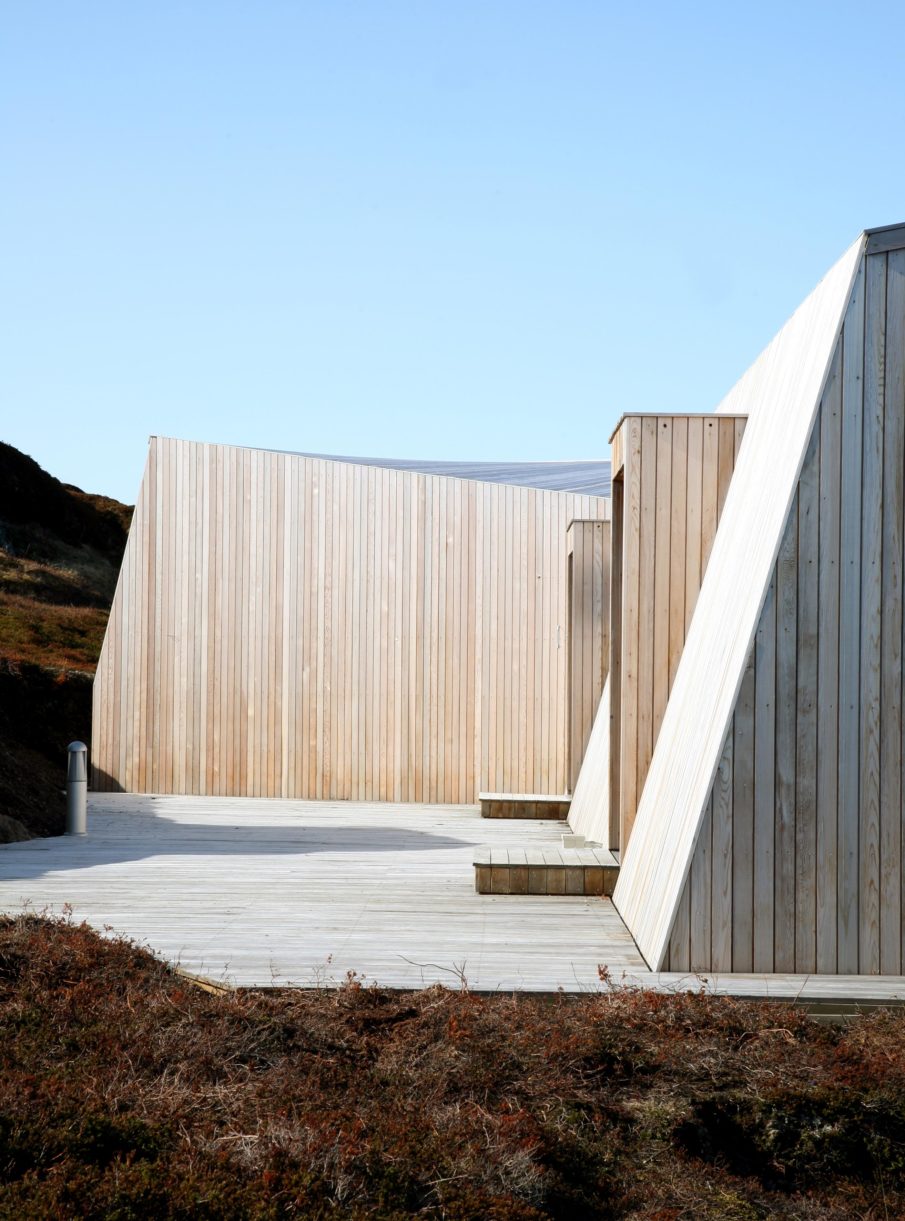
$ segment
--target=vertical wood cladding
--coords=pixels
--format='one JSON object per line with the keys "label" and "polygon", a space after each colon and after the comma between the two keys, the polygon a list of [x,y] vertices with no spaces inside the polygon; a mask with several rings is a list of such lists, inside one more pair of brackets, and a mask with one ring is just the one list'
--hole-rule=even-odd
{"label": "vertical wood cladding", "polygon": [[610,522],[595,520],[591,521],[573,521],[568,527],[568,618],[569,640],[568,670],[569,756],[569,792],[574,790],[609,667]]}
{"label": "vertical wood cladding", "polygon": [[566,528],[571,518],[607,518],[610,502],[594,497],[427,475],[264,451],[153,439],[95,683],[93,746],[94,787],[144,792],[423,802],[474,802],[478,790],[563,793],[567,784]]}
{"label": "vertical wood cladding", "polygon": [[625,850],[632,826],[744,432],[744,416],[625,416],[613,438],[613,542],[611,700],[610,848]]}
{"label": "vertical wood cladding", "polygon": [[867,255],[858,275],[827,380],[705,819],[670,940],[669,967],[678,970],[899,974],[903,969],[903,567],[905,556],[905,249]]}

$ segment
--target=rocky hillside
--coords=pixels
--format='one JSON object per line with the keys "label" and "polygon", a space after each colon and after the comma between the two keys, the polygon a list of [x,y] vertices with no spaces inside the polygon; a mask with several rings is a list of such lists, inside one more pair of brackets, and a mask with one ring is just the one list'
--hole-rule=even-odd
{"label": "rocky hillside", "polygon": [[97,661],[131,517],[131,508],[60,482],[14,447],[0,443],[0,841],[61,832],[64,818],[65,747],[74,737],[90,741],[91,681]]}

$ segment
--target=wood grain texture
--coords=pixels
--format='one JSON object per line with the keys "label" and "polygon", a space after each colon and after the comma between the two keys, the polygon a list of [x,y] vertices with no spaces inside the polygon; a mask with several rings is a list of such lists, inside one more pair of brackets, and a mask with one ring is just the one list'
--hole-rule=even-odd
{"label": "wood grain texture", "polygon": [[858,812],[860,785],[860,592],[864,336],[864,265],[858,273],[842,336],[842,420],[840,556],[838,775],[837,853],[837,969],[854,973],[858,971]]}
{"label": "wood grain texture", "polygon": [[[903,482],[905,478],[905,254],[868,254],[856,277],[802,465],[754,643],[755,692],[753,725],[754,847],[742,849],[740,834],[749,823],[742,752],[735,750],[733,796],[722,833],[717,819],[719,775],[709,800],[712,842],[732,835],[736,879],[753,866],[755,890],[751,900],[735,887],[731,905],[717,894],[718,864],[713,853],[710,891],[706,890],[707,848],[696,848],[686,890],[692,929],[699,907],[708,907],[714,929],[725,916],[733,923],[733,952],[729,964],[715,938],[707,969],[748,970],[747,929],[754,922],[754,970],[803,973],[886,975],[902,971],[902,851],[904,811],[902,785],[902,648]],[[685,916],[677,913],[668,961],[675,970],[701,965],[702,955],[684,947]],[[734,711],[735,726],[748,717],[745,680]]]}
{"label": "wood grain texture", "polygon": [[[475,895],[473,862],[477,831],[490,852],[522,850],[531,882],[532,867],[547,873],[546,858],[557,859],[557,824],[481,823],[474,810],[452,807],[291,802],[260,799],[89,794],[89,836],[34,840],[0,847],[0,912],[14,914],[44,910],[130,937],[189,974],[239,987],[342,987],[350,970],[386,987],[412,989],[438,982],[479,991],[514,990],[584,992],[623,986],[820,1002],[835,1000],[854,1007],[905,1001],[902,976],[836,977],[798,975],[649,973],[612,904],[597,897]],[[597,971],[608,966],[611,982],[602,985]]]}
{"label": "wood grain texture", "polygon": [[841,549],[840,544],[841,495],[842,344],[837,344],[820,413],[820,514],[818,541],[825,559],[819,566],[818,647],[817,807],[815,900],[817,912],[816,929],[816,969],[820,972],[835,971],[837,950],[837,887],[839,744],[840,586]]}
{"label": "wood grain texture", "polygon": [[[613,898],[650,966],[659,969],[671,951],[671,933],[705,820],[712,815],[712,789],[746,670],[830,366],[863,252],[863,234],[837,263],[718,408],[719,414],[749,416],[682,653]],[[690,927],[694,930],[697,917],[691,895]],[[792,717],[793,754],[798,713]],[[689,429],[689,465],[692,448]]]}
{"label": "wood grain texture", "polygon": [[[612,485],[610,622],[610,662],[609,675],[605,689],[609,719],[608,727],[598,727],[603,713],[599,709],[575,791],[577,797],[582,786],[582,773],[592,770],[596,781],[606,779],[606,793],[600,793],[597,800],[601,810],[604,806],[609,827],[608,838],[600,840],[614,850],[618,850],[620,841],[621,767],[622,752],[621,697],[612,698],[610,692],[621,692],[623,627],[622,620],[624,587],[623,574],[624,532],[624,465],[620,463]],[[592,800],[598,784],[592,783],[587,787]],[[623,437],[621,428],[614,439],[614,456],[616,449],[615,441]],[[603,815],[590,812],[587,817],[596,820]]]}
{"label": "wood grain texture", "polygon": [[[614,559],[612,564],[611,695],[611,731],[614,771],[607,798],[613,830],[610,847],[625,849],[663,718],[702,577],[707,564],[735,461],[737,439],[743,435],[745,419],[728,417],[626,415],[614,437],[614,450],[625,454],[624,467],[614,485],[613,532]],[[595,776],[601,771],[599,761],[588,763]]]}
{"label": "wood grain texture", "polygon": [[[62,915],[68,902],[76,919],[129,936],[189,972],[243,986],[340,986],[350,969],[389,987],[416,988],[439,982],[489,990],[585,991],[599,988],[598,964],[608,964],[616,982],[624,972],[644,976],[645,967],[619,917],[605,899],[577,894],[511,895],[511,888],[485,897],[474,893],[474,844],[481,843],[528,872],[538,859],[546,876],[545,854],[558,860],[562,823],[482,821],[474,808],[385,803],[312,803],[254,798],[177,797],[91,793],[89,800],[89,834],[0,846],[0,913],[46,908]],[[605,876],[613,871],[604,857]]]}
{"label": "wood grain texture", "polygon": [[[276,453],[158,438],[152,441],[94,687],[93,787],[148,792],[387,801],[474,802],[479,789],[561,794],[568,790],[567,527],[572,518],[607,520],[610,502],[585,495],[471,481]],[[603,649],[589,624],[591,665],[602,666]],[[604,569],[593,569],[601,604]],[[582,693],[583,707],[593,698],[594,679]]]}
{"label": "wood grain texture", "polygon": [[902,871],[903,821],[899,814],[903,807],[903,708],[903,633],[905,626],[903,611],[903,566],[905,542],[905,250],[899,248],[888,255],[886,287],[887,293],[883,485],[881,700],[882,730],[881,740],[880,855],[880,973],[886,974],[902,972],[903,875]]}
{"label": "wood grain texture", "polygon": [[611,829],[609,802],[611,746],[610,739],[612,721],[610,713],[610,681],[609,677],[604,686],[584,759],[572,797],[569,813],[569,825],[574,833],[584,835],[588,841],[608,846]]}
{"label": "wood grain texture", "polygon": [[774,835],[775,855],[774,896],[774,963],[779,970],[791,970],[794,959],[795,896],[795,802],[796,756],[797,576],[798,501],[797,494],[793,501],[776,564],[776,638]]}
{"label": "wood grain texture", "polygon": [[[754,656],[755,687],[754,718],[755,727],[753,768],[754,778],[754,829],[752,871],[752,937],[753,971],[773,971],[775,932],[775,801],[776,685],[776,585],[775,573],[770,582],[755,637]],[[741,904],[737,902],[734,919],[743,919]],[[742,857],[739,867],[743,870],[749,866]]]}
{"label": "wood grain texture", "polygon": [[[620,666],[611,665],[614,681],[610,692],[611,708],[618,705],[619,735],[618,789],[615,795],[616,816],[619,823],[619,839],[615,847],[619,848],[629,836],[639,793],[637,767],[639,724],[640,670],[639,654],[651,641],[642,639],[640,630],[641,508],[642,462],[642,418],[633,416],[625,421],[620,432],[624,431],[624,482],[621,500],[622,522],[614,524],[614,538],[619,534],[622,544],[621,563],[618,567],[622,585],[613,595],[621,603],[620,634],[611,638],[620,655]],[[648,456],[654,462],[655,454]]]}
{"label": "wood grain texture", "polygon": [[819,414],[811,438],[798,487],[797,600],[796,729],[795,738],[795,937],[794,960],[804,971],[813,972],[816,967],[817,764],[819,589],[819,451],[821,430]]}
{"label": "wood grain texture", "polygon": [[860,746],[859,841],[859,972],[879,974],[880,778],[881,693],[880,684],[881,650],[883,436],[885,397],[886,300],[886,256],[874,254],[866,259],[864,359],[864,391],[862,429],[861,567],[860,578],[861,622]]}
{"label": "wood grain texture", "polygon": [[[724,845],[729,857],[727,882],[716,890],[714,926],[725,930],[724,937],[714,941],[713,961],[720,963],[720,970],[752,971],[754,967],[754,926],[753,913],[755,838],[754,808],[756,673],[752,654],[746,668],[733,721],[731,757],[727,760],[728,776],[726,798],[714,811],[714,839]],[[726,817],[726,803],[732,816]]]}
{"label": "wood grain texture", "polygon": [[[610,650],[610,521],[570,521],[567,532],[568,646],[568,706],[569,792],[574,789],[587,746],[603,687],[608,674]],[[533,639],[533,624],[529,613],[526,639]],[[533,705],[526,710],[529,718],[533,710]]]}

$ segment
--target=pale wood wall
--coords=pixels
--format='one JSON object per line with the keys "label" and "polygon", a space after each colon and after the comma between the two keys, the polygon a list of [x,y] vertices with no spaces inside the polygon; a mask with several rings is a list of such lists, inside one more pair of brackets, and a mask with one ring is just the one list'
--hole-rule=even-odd
{"label": "pale wood wall", "polygon": [[610,677],[604,685],[583,761],[573,791],[569,809],[568,822],[572,831],[585,837],[588,841],[605,846],[610,840],[609,800],[610,730]]}
{"label": "pale wood wall", "polygon": [[597,520],[587,521],[576,520],[569,524],[567,535],[568,575],[568,694],[569,778],[568,791],[573,792],[589,740],[592,726],[609,668],[609,650],[610,522]]}
{"label": "pale wood wall", "polygon": [[668,962],[671,969],[899,974],[905,965],[903,938],[903,614],[905,435],[905,249],[867,255],[859,271],[832,363],[703,823],[670,937]]}
{"label": "pale wood wall", "polygon": [[265,451],[155,439],[151,447],[95,684],[93,754],[95,787],[170,793],[470,803],[480,790],[559,793],[567,786],[566,528],[571,518],[607,518],[610,504],[601,498],[403,472]]}
{"label": "pale wood wall", "polygon": [[744,432],[745,417],[678,415],[625,416],[613,437],[614,517],[613,521],[612,642],[610,698],[609,847],[626,850],[641,795]]}
{"label": "pale wood wall", "polygon": [[613,901],[648,964],[660,970],[667,958],[670,936],[755,635],[816,414],[864,248],[864,235],[860,235],[783,327],[717,408],[717,414],[748,415],[745,431],[704,578],[695,607],[614,893]]}

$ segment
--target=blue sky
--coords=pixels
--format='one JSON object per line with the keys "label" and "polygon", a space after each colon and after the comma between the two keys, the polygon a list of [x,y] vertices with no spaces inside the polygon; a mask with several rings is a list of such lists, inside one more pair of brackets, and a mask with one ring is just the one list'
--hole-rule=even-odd
{"label": "blue sky", "polygon": [[535,459],[606,457],[611,426],[625,410],[710,410],[861,228],[905,220],[905,7],[900,4],[715,4],[274,2],[112,3],[6,0],[0,8],[0,234],[0,434],[65,481],[132,501],[151,433],[289,449],[378,456]]}

